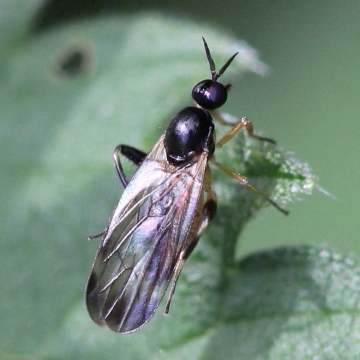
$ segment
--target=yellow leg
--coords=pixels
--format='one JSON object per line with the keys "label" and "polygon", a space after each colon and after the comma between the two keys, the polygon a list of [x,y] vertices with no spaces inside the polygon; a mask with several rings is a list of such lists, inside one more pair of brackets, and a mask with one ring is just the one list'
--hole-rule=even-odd
{"label": "yellow leg", "polygon": [[257,194],[263,198],[267,201],[277,209],[284,214],[288,216],[289,212],[281,207],[275,202],[261,191],[249,183],[247,178],[236,173],[230,169],[226,166],[217,162],[216,162],[214,158],[211,158],[210,161],[216,166],[241,184]]}
{"label": "yellow leg", "polygon": [[176,285],[178,279],[183,266],[186,260],[191,253],[194,249],[197,244],[200,237],[210,222],[214,217],[216,213],[216,196],[214,192],[211,188],[211,172],[209,167],[207,166],[205,172],[203,188],[206,198],[203,206],[200,213],[199,212],[200,219],[194,219],[196,225],[195,227],[196,233],[192,236],[190,232],[190,241],[185,249],[181,253],[179,258],[175,266],[174,271],[172,283],[165,308],[165,314],[169,313],[170,306],[172,297],[174,293]]}
{"label": "yellow leg", "polygon": [[228,122],[216,111],[212,111],[211,114],[214,118],[222,124],[227,125],[232,125],[231,129],[217,142],[216,147],[220,147],[222,146],[233,138],[241,129],[245,128],[246,132],[247,132],[248,136],[255,138],[261,141],[266,141],[275,144],[277,143],[272,139],[258,136],[253,133],[253,129],[251,121],[250,121],[245,117],[241,118],[238,122],[233,125]]}

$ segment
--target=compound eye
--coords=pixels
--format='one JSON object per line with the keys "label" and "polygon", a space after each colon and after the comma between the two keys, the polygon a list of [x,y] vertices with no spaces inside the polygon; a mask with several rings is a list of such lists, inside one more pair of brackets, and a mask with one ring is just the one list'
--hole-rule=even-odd
{"label": "compound eye", "polygon": [[205,109],[209,110],[213,110],[218,108],[222,106],[226,102],[227,98],[227,91],[224,85],[213,80],[208,79],[200,82],[194,87],[192,92],[192,96],[196,103]]}

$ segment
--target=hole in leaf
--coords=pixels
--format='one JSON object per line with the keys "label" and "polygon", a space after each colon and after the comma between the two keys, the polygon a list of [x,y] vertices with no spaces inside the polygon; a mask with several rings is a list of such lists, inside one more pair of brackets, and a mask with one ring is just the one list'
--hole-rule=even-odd
{"label": "hole in leaf", "polygon": [[78,45],[69,47],[65,50],[63,50],[61,54],[57,56],[52,67],[52,72],[57,78],[66,79],[70,79],[77,78],[89,72],[90,64],[90,50]]}

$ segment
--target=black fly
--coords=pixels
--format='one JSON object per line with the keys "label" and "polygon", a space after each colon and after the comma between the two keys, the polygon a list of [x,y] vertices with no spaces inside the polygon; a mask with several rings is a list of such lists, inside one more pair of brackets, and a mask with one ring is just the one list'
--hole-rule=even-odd
{"label": "black fly", "polygon": [[[125,190],[111,218],[108,226],[102,234],[102,241],[97,253],[88,282],[86,290],[86,304],[91,317],[98,325],[106,325],[113,331],[124,334],[137,330],[152,318],[171,281],[171,285],[165,310],[168,312],[175,285],[185,261],[196,245],[201,235],[216,212],[216,197],[211,188],[211,175],[208,163],[210,162],[242,184],[264,198],[284,214],[288,213],[259,190],[250,184],[247,179],[214,160],[212,156],[216,148],[225,144],[244,127],[249,136],[265,141],[274,141],[254,135],[251,122],[244,117],[238,122],[216,143],[213,118],[223,123],[227,123],[216,110],[226,102],[231,85],[224,85],[218,82],[218,78],[223,74],[237,54],[233,55],[217,73],[207,42],[203,39],[206,55],[210,66],[211,78],[201,81],[193,88],[192,93],[195,105],[183,109],[174,116],[167,129],[148,154],[126,145],[120,145],[115,149],[114,156],[115,167]],[[139,166],[130,181],[126,179],[120,160],[121,153]]]}

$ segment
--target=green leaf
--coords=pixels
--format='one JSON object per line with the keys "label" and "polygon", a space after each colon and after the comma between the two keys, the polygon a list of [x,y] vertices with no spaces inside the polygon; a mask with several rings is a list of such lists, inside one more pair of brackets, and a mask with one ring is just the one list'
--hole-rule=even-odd
{"label": "green leaf", "polygon": [[19,0],[1,0],[0,5],[0,52],[4,54],[0,59],[1,65],[7,65],[11,57],[12,56],[7,56],[18,47],[24,45],[23,41],[28,31],[31,20],[39,9],[39,6],[45,1],[41,0],[33,0],[29,1]]}
{"label": "green leaf", "polygon": [[217,327],[202,358],[211,359],[239,359],[357,359],[360,353],[358,320],[360,275],[358,259],[352,256],[343,256],[322,248],[294,247],[292,248],[280,248],[263,252],[250,256],[239,263],[237,268],[230,277],[228,289],[223,303],[222,324]]}
{"label": "green leaf", "polygon": [[[237,50],[240,54],[224,76],[224,81],[245,70],[265,73],[266,67],[248,45],[211,27],[148,13],[135,16],[106,18],[75,23],[31,37],[8,36],[9,50],[6,54],[7,71],[2,73],[0,89],[0,136],[2,179],[0,191],[1,230],[4,241],[0,255],[2,270],[0,280],[2,285],[0,314],[3,331],[0,342],[3,354],[70,359],[129,358],[133,359],[158,358],[163,352],[169,358],[202,358],[209,348],[209,341],[224,323],[222,312],[224,293],[232,291],[231,280],[238,267],[234,259],[234,248],[245,223],[264,205],[264,201],[219,171],[214,170],[214,186],[219,202],[218,214],[187,263],[179,280],[169,316],[163,316],[160,309],[153,320],[142,330],[129,336],[122,337],[100,328],[91,322],[84,307],[83,290],[98,241],[86,242],[87,235],[100,232],[104,227],[118,196],[120,185],[111,163],[111,154],[116,144],[125,143],[148,150],[164,130],[169,120],[183,105],[191,103],[190,92],[195,83],[210,75],[202,46],[201,35],[207,39],[216,64],[222,64]],[[216,153],[217,159],[249,178],[258,187],[278,201],[283,202],[314,187],[316,182],[307,167],[273,145],[252,140],[240,135]],[[227,128],[218,127],[219,132],[225,132]]]}
{"label": "green leaf", "polygon": [[[237,264],[227,277],[227,284],[220,293],[215,293],[220,299],[212,323],[200,331],[198,323],[206,314],[208,307],[206,302],[212,297],[195,285],[192,291],[199,299],[198,303],[192,301],[192,296],[176,293],[172,311],[167,317],[158,312],[154,319],[141,330],[128,336],[119,336],[106,331],[101,332],[88,325],[83,313],[83,307],[79,305],[72,311],[65,325],[54,339],[51,348],[54,354],[60,354],[67,359],[77,359],[80,353],[86,359],[97,359],[105,356],[110,359],[117,358],[119,353],[123,359],[162,359],[245,359],[312,359],[316,358],[335,359],[356,359],[360,351],[358,340],[359,287],[360,283],[359,259],[351,256],[343,256],[322,248],[305,247],[279,248],[251,255]],[[186,265],[183,276],[188,279],[194,275]],[[190,258],[189,264],[193,271],[196,261]],[[183,330],[187,327],[188,336],[184,336]],[[195,330],[191,335],[189,328]],[[64,343],[69,345],[64,349]]]}

